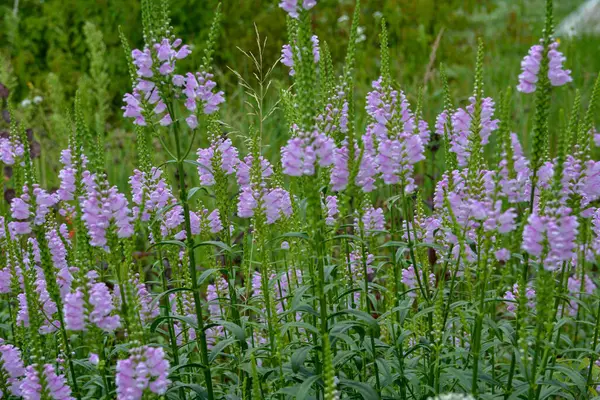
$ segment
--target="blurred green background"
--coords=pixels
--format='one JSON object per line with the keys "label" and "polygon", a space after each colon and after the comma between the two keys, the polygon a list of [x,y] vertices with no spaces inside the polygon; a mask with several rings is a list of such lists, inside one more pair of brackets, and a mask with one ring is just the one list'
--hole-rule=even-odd
{"label": "blurred green background", "polygon": [[[72,107],[75,92],[80,89],[90,128],[106,133],[108,174],[123,188],[135,162],[132,127],[121,115],[122,95],[130,89],[130,80],[118,32],[119,25],[133,48],[142,46],[140,3],[133,0],[0,0],[0,82],[11,89],[13,103],[21,121],[30,126],[41,145],[39,161],[45,168],[41,180],[51,186],[56,184],[58,151],[67,144],[67,110]],[[477,38],[482,37],[486,45],[485,70],[486,93],[496,98],[508,86],[516,86],[522,58],[542,33],[544,0],[362,0],[356,76],[358,107],[362,106],[371,81],[379,75],[378,35],[382,16],[388,21],[394,76],[414,104],[419,86],[424,86],[425,115],[432,126],[436,114],[440,112],[441,96],[438,68],[440,61],[446,65],[455,99],[463,105],[472,91],[473,71]],[[245,132],[248,128],[242,116],[248,111],[244,106],[244,93],[229,68],[237,70],[245,77],[252,76],[251,62],[237,49],[256,51],[255,23],[262,37],[268,38],[265,57],[266,65],[275,62],[286,39],[285,13],[279,9],[276,0],[222,0],[223,20],[215,58],[217,82],[225,92],[228,102],[223,111],[223,120],[231,124],[233,130]],[[556,91],[552,123],[560,127],[560,108],[569,109],[576,88],[581,88],[585,99],[600,68],[600,38],[581,37],[573,40],[562,40],[560,49],[567,55],[567,67],[573,70],[574,84]],[[196,50],[181,66],[194,71],[199,63],[218,0],[171,0],[171,17],[175,33]],[[345,53],[354,5],[354,0],[320,0],[313,12],[314,28],[322,42],[327,41],[339,69]],[[531,120],[527,115],[533,104],[533,97],[514,93],[513,106],[513,127],[526,141]],[[267,124],[271,147],[278,148],[287,130],[277,114]],[[555,14],[557,23],[581,4],[584,0],[555,0]],[[286,67],[279,65],[274,72],[275,89],[290,85]],[[270,101],[275,102],[278,95],[273,91]],[[0,121],[0,131],[8,126]]]}

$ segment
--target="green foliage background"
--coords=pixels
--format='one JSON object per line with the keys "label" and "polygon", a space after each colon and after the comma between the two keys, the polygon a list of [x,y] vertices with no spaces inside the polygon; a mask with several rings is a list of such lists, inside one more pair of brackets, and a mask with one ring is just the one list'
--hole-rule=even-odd
{"label": "green foliage background", "polygon": [[[78,88],[88,109],[88,125],[111,136],[106,141],[109,168],[114,168],[119,186],[126,187],[127,171],[131,170],[133,149],[131,127],[121,116],[122,95],[130,89],[130,79],[119,37],[119,26],[134,49],[142,44],[140,4],[135,0],[0,0],[0,82],[11,87],[14,104],[38,95],[45,99],[38,107],[25,110],[17,105],[17,110],[29,123],[42,146],[41,162],[47,167],[50,185],[58,165],[58,151],[66,146],[66,110],[71,108]],[[414,102],[419,87],[424,85],[425,115],[431,124],[441,105],[441,87],[437,71],[440,61],[446,65],[452,89],[458,101],[464,102],[470,94],[477,37],[483,37],[486,45],[485,68],[486,92],[496,98],[508,86],[516,85],[521,60],[530,46],[538,40],[543,24],[543,0],[363,0],[361,8],[362,39],[357,50],[356,94],[363,98],[378,73],[378,38],[380,18],[388,20],[393,76]],[[217,81],[226,94],[225,121],[231,123],[234,130],[245,131],[247,127],[234,125],[244,110],[244,94],[229,67],[249,77],[251,68],[250,61],[237,49],[252,50],[256,48],[255,24],[261,35],[268,39],[265,57],[267,64],[275,62],[286,39],[285,13],[279,9],[277,0],[221,0],[224,17],[215,58]],[[320,0],[314,14],[314,26],[322,42],[326,40],[336,62],[343,60],[354,4],[354,0]],[[194,48],[202,49],[218,0],[171,0],[171,17],[175,33]],[[600,68],[600,38],[580,38],[560,44],[579,87],[588,87]],[[526,148],[530,121],[520,117],[519,113],[533,106],[531,98],[514,96],[515,130],[521,134]],[[583,0],[555,1],[557,22],[581,4]],[[270,143],[277,148],[283,139],[280,119],[274,117],[267,127],[272,134]],[[556,107],[568,109],[575,90],[566,89],[557,94]],[[289,85],[286,67],[280,65],[274,74],[276,88]],[[201,51],[197,51],[185,61],[184,69],[191,69],[200,64]],[[103,42],[106,50],[95,55],[90,46],[99,47]],[[552,123],[560,123],[560,112],[552,112]],[[85,25],[92,23],[87,32],[93,39],[86,39]],[[439,34],[439,46],[432,52]]]}

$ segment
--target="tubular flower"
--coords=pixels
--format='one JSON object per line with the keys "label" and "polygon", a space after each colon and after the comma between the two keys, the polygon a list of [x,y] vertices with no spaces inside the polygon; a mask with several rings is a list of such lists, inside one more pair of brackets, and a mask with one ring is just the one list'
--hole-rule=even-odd
{"label": "tubular flower", "polygon": [[331,170],[330,181],[332,191],[339,191],[344,190],[347,186],[350,174],[348,165],[349,157],[348,150],[346,144],[340,148],[334,149],[333,160],[333,166]]}
{"label": "tubular flower", "polygon": [[116,185],[105,190],[92,180],[87,189],[87,196],[83,197],[82,206],[83,212],[82,219],[87,227],[90,238],[90,243],[92,246],[103,247],[107,244],[106,234],[109,227],[113,224],[115,225],[117,237],[122,238],[130,237],[133,233],[133,227],[131,219],[131,212],[128,206],[128,202],[125,196],[117,190]]}
{"label": "tubular flower", "polygon": [[379,208],[376,209],[372,207],[366,209],[362,218],[362,223],[363,223],[366,235],[369,236],[373,234],[373,231],[381,231],[385,229],[385,219],[383,209]]}
{"label": "tubular flower", "polygon": [[[507,311],[511,314],[514,314],[518,306],[517,302],[519,297],[519,287],[516,282],[513,286],[512,291],[507,291],[503,297],[506,302]],[[535,307],[535,298],[536,292],[531,286],[527,286],[526,290],[525,295],[528,301],[528,307],[533,308]]]}
{"label": "tubular flower", "polygon": [[167,206],[175,200],[170,187],[162,177],[162,170],[158,168],[153,167],[149,173],[143,172],[136,169],[133,175],[129,178],[132,194],[132,200],[135,205],[132,210],[134,219],[140,218],[143,221],[149,221],[152,216],[161,209]]}
{"label": "tubular flower", "polygon": [[[402,269],[402,276],[401,281],[410,291],[408,294],[408,296],[413,298],[417,296],[418,288],[418,282],[415,270],[412,265],[406,269]],[[429,278],[429,286],[435,286],[435,274],[430,273]],[[423,284],[423,272],[419,270],[419,276]]]}
{"label": "tubular flower", "polygon": [[315,6],[317,2],[316,0],[280,0],[279,7],[283,9],[291,17],[295,19],[299,18],[299,13],[302,9],[309,10]]}
{"label": "tubular flower", "polygon": [[119,315],[112,315],[116,310],[113,300],[113,296],[105,283],[101,282],[95,282],[99,275],[94,270],[87,273],[87,288],[78,288],[73,292],[66,295],[64,305],[65,324],[67,329],[74,331],[81,331],[87,329],[86,324],[88,322],[95,325],[99,328],[106,332],[112,332],[120,326],[120,319]]}
{"label": "tubular flower", "polygon": [[[539,78],[538,76],[544,49],[542,45],[538,44],[531,47],[527,56],[522,60],[521,64],[522,72],[519,76],[519,84],[517,88],[520,92],[527,93],[533,93],[536,89]],[[552,86],[562,86],[567,83],[573,81],[570,75],[571,71],[563,69],[563,63],[566,59],[562,53],[557,50],[559,42],[555,40],[550,45],[548,51],[548,78]]]}
{"label": "tubular flower", "polygon": [[327,137],[323,134],[316,131],[311,133],[297,132],[297,136],[289,140],[286,146],[281,148],[282,157],[283,173],[287,175],[292,176],[314,175],[315,171],[315,162],[321,167],[327,167],[333,164],[334,160],[334,153],[335,145],[333,139]]}
{"label": "tubular flower", "polygon": [[56,372],[55,367],[51,364],[45,364],[43,367],[43,381],[40,377],[37,368],[37,364],[26,366],[25,375],[20,388],[24,400],[38,400],[42,398],[42,393],[54,400],[75,400],[71,395],[71,389],[68,385],[65,376]]}
{"label": "tubular flower", "polygon": [[231,139],[225,139],[221,138],[213,141],[210,147],[204,149],[200,148],[197,152],[199,165],[198,170],[201,185],[206,186],[211,186],[215,184],[213,173],[213,160],[217,151],[219,153],[220,161],[220,167],[226,175],[230,175],[235,172],[240,162],[238,158],[238,150],[232,143]]}
{"label": "tubular flower", "polygon": [[166,358],[162,348],[155,348],[147,346],[134,348],[129,351],[130,356],[126,359],[117,361],[117,371],[115,380],[117,389],[117,399],[122,400],[141,400],[144,394],[147,390],[158,395],[164,395],[170,382],[168,378],[170,364]]}
{"label": "tubular flower", "polygon": [[[18,397],[22,396],[20,385],[21,385],[21,378],[25,375],[25,370],[21,355],[21,351],[16,347],[10,344],[4,344],[4,340],[0,339],[0,376],[7,380],[4,383],[9,392],[9,394]],[[0,389],[0,396],[2,396],[2,392]]]}
{"label": "tubular flower", "polygon": [[13,138],[12,141],[10,138],[0,137],[0,162],[1,162],[8,166],[11,166],[15,164],[17,158],[21,157],[24,153],[24,147],[18,140]]}
{"label": "tubular flower", "polygon": [[327,216],[325,221],[327,225],[331,226],[335,225],[335,219],[339,211],[337,207],[337,197],[335,196],[328,196],[326,199]]}
{"label": "tubular flower", "polygon": [[551,271],[559,269],[562,263],[570,260],[575,256],[576,244],[579,223],[576,216],[571,215],[571,209],[565,207],[561,207],[556,210],[553,210],[545,215],[539,215],[535,212],[529,216],[528,220],[523,232],[523,241],[522,248],[531,255],[543,261],[544,268]]}
{"label": "tubular flower", "polygon": [[[476,97],[469,97],[470,104],[464,109],[460,108],[452,115],[451,119],[453,127],[453,134],[450,139],[451,149],[457,156],[459,166],[463,167],[466,166],[471,151],[469,143],[469,138],[472,128],[472,120],[471,116],[475,109]],[[482,100],[482,104],[480,130],[481,144],[485,145],[489,142],[489,138],[492,132],[498,128],[499,120],[493,119],[494,109],[494,101],[488,97]]]}
{"label": "tubular flower", "polygon": [[[281,57],[281,63],[289,68],[289,75],[294,76],[296,72],[294,69],[294,56],[293,51],[296,51],[298,59],[300,57],[300,53],[297,46],[292,47],[289,43],[282,46]],[[319,38],[314,34],[311,38],[313,60],[316,65],[320,60]]]}
{"label": "tubular flower", "polygon": [[292,208],[290,194],[284,189],[278,187],[267,192],[263,197],[263,202],[267,220],[267,224],[273,224],[283,217],[288,217],[292,215]]}

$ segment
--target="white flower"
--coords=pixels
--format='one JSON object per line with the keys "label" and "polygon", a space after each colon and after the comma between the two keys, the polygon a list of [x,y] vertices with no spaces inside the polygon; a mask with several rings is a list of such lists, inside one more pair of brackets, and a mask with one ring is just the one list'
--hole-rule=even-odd
{"label": "white flower", "polygon": [[345,22],[349,21],[349,16],[345,14],[341,16],[340,16],[337,21],[340,25],[341,24]]}
{"label": "white flower", "polygon": [[451,393],[446,393],[448,394],[443,394],[432,398],[431,397],[427,400],[475,400],[472,396],[467,394]]}

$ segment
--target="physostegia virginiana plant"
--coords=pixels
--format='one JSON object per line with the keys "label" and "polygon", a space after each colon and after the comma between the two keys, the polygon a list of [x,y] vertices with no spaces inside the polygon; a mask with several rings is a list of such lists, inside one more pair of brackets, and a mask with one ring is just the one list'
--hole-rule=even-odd
{"label": "physostegia virginiana plant", "polygon": [[[227,95],[219,89],[212,63],[221,15],[217,9],[200,65],[187,72],[180,67],[193,50],[173,34],[166,5],[143,0],[144,44],[133,51],[123,36],[133,87],[123,98],[123,116],[134,124],[138,161],[125,194],[105,174],[104,131],[87,127],[78,95],[68,124],[69,147],[61,152],[60,187],[54,192],[39,186],[25,132],[13,114],[9,138],[0,138],[0,161],[12,170],[12,179],[2,184],[15,189],[16,197],[0,208],[0,318],[0,397],[32,399],[244,399],[283,398],[492,399],[593,398],[599,386],[600,302],[597,295],[597,262],[600,251],[600,163],[592,159],[599,138],[594,128],[600,81],[576,96],[565,127],[550,125],[552,91],[570,90],[571,75],[553,32],[552,1],[547,1],[546,26],[540,40],[522,60],[516,95],[509,89],[495,100],[484,88],[484,43],[479,42],[473,77],[473,92],[465,104],[454,103],[444,68],[440,67],[444,103],[435,121],[424,120],[427,99],[419,92],[413,105],[393,77],[385,20],[381,27],[381,70],[364,102],[354,96],[355,47],[361,7],[357,2],[345,62],[338,70],[324,40],[313,33],[314,0],[282,0],[280,6],[287,14],[288,42],[282,49],[280,63],[264,59],[265,42],[257,35],[258,53],[245,52],[254,68],[251,79],[235,73],[248,100],[242,137],[232,135],[221,111]],[[532,118],[531,151],[522,148],[518,134],[511,131],[511,99],[517,95],[535,105]],[[264,125],[281,112],[285,144],[279,151],[266,151],[270,135]],[[285,68],[293,85],[277,94],[270,85],[273,69]],[[438,147],[444,161],[433,161]]]}

